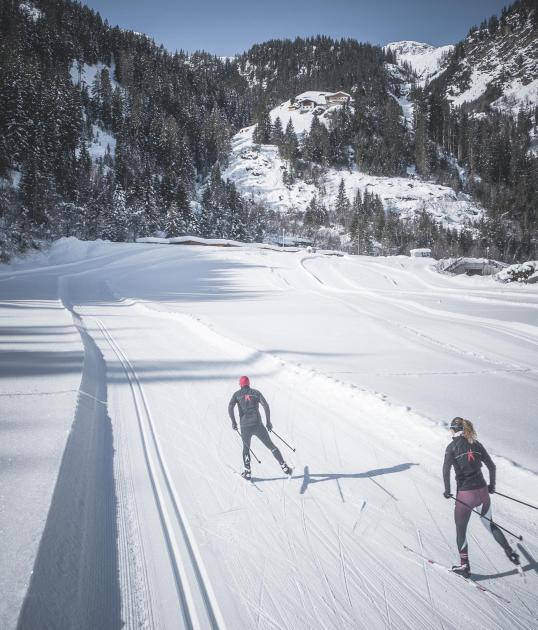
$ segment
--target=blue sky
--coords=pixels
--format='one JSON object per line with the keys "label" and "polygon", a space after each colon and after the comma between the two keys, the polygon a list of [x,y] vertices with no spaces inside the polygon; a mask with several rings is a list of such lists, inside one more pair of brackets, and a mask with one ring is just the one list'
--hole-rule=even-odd
{"label": "blue sky", "polygon": [[510,3],[505,0],[152,0],[83,0],[86,5],[97,10],[111,24],[145,33],[170,50],[182,49],[187,51],[204,50],[219,55],[231,55],[245,50],[255,43],[270,39],[321,34],[337,37],[349,37],[378,44],[407,39],[427,42],[436,45],[453,43],[464,37],[470,27],[495,13],[500,14],[502,7]]}

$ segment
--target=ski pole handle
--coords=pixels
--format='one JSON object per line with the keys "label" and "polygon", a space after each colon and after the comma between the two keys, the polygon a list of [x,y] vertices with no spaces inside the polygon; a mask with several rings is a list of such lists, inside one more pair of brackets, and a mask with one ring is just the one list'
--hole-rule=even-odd
{"label": "ski pole handle", "polygon": [[504,531],[510,535],[521,541],[524,540],[522,536],[516,534],[496,523],[489,517],[483,515],[468,504],[452,495],[450,495],[453,500],[464,505],[465,506],[470,509],[481,517],[493,524],[500,529]]}
{"label": "ski pole handle", "polygon": [[495,490],[495,494],[496,494],[509,499],[513,501],[517,502],[531,508],[538,510],[538,507],[515,498],[496,491]]}
{"label": "ski pole handle", "polygon": [[241,439],[244,445],[247,447],[251,454],[258,463],[261,463],[261,460],[258,459],[249,445],[247,445],[237,427],[235,430],[235,432],[236,430]]}
{"label": "ski pole handle", "polygon": [[277,433],[276,433],[272,428],[270,432],[272,433],[278,438],[289,448],[294,452],[296,452],[296,449],[294,448],[287,442]]}

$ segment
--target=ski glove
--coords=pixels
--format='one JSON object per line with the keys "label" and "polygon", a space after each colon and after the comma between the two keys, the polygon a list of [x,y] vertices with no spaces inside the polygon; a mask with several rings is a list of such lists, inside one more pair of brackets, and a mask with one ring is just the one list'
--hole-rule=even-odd
{"label": "ski glove", "polygon": [[450,491],[445,490],[443,493],[443,496],[447,499],[451,498],[452,496]]}
{"label": "ski glove", "polygon": [[237,422],[233,421],[232,422],[232,428],[235,432],[238,428]]}
{"label": "ski glove", "polygon": [[495,486],[493,484],[489,484],[488,486],[488,490],[489,494],[494,494],[495,492]]}
{"label": "ski glove", "polygon": [[273,426],[271,422],[269,420],[266,425],[267,430],[270,432],[272,431]]}

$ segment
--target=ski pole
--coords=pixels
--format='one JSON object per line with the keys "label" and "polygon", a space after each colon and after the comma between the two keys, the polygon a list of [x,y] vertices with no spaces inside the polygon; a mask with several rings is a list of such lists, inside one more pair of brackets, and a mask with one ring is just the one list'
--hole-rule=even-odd
{"label": "ski pole", "polygon": [[297,450],[294,448],[287,442],[277,433],[276,433],[272,428],[270,432],[272,433],[284,443],[289,448],[294,452]]}
{"label": "ski pole", "polygon": [[478,514],[482,518],[488,521],[507,533],[521,541],[524,539],[521,535],[517,535],[509,530],[501,526],[488,517],[486,517],[466,503],[455,497],[451,493],[450,497],[457,502],[461,503],[472,511]]}
{"label": "ski pole", "polygon": [[248,449],[254,458],[258,463],[261,463],[261,460],[258,459],[250,447],[244,440],[242,437],[242,436],[238,429],[235,429],[240,437],[243,443]]}
{"label": "ski pole", "polygon": [[496,491],[495,490],[495,494],[499,495],[506,498],[532,508],[538,510],[538,507],[520,500],[504,494]]}

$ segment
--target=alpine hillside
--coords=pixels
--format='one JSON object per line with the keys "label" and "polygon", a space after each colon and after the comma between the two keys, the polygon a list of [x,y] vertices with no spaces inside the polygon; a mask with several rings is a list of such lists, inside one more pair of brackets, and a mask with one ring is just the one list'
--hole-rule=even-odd
{"label": "alpine hillside", "polygon": [[168,52],[144,35],[108,25],[96,12],[69,0],[7,1],[0,5],[0,84],[3,96],[0,112],[0,255],[4,259],[21,250],[61,236],[128,241],[150,235],[192,235],[248,241],[278,238],[282,231],[324,246],[366,253],[405,253],[412,246],[429,246],[437,256],[486,255],[512,262],[536,257],[537,235],[536,146],[538,114],[536,107],[536,0],[521,0],[472,31],[464,42],[439,48],[415,42],[398,42],[384,47],[322,36],[263,42],[236,57],[221,58],[201,52]]}

